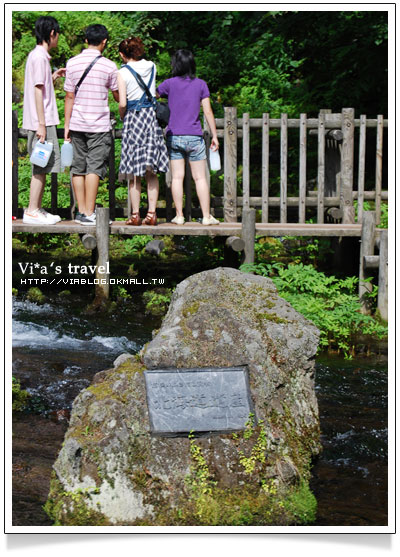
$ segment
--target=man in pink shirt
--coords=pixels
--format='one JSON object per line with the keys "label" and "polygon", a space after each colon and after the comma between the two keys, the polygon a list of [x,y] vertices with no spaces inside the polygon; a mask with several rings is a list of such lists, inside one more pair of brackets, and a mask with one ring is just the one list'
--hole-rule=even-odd
{"label": "man in pink shirt", "polygon": [[41,16],[35,23],[35,31],[37,46],[28,56],[25,71],[23,118],[23,128],[28,130],[28,151],[31,155],[37,141],[42,142],[46,141],[53,144],[53,149],[49,160],[45,168],[33,164],[28,208],[24,210],[23,222],[30,224],[42,224],[51,225],[61,220],[58,215],[52,215],[41,208],[42,199],[46,180],[46,174],[53,172],[60,172],[60,154],[56,127],[59,123],[56,101],[53,82],[59,77],[65,75],[65,67],[52,73],[50,63],[49,50],[57,47],[60,29],[57,20],[50,16]]}
{"label": "man in pink shirt", "polygon": [[[88,47],[67,62],[66,71],[66,79],[64,87],[66,92],[65,105],[65,140],[71,140],[73,147],[73,161],[71,167],[73,188],[78,206],[75,221],[83,225],[92,225],[96,223],[95,210],[95,204],[100,179],[104,179],[107,171],[107,162],[109,157],[111,145],[111,130],[110,115],[108,103],[108,91],[112,91],[115,100],[119,101],[117,78],[117,67],[115,63],[102,56],[109,37],[107,29],[102,25],[96,24],[88,27],[86,31],[85,41]],[[85,71],[93,61],[94,63],[83,80],[79,83]]]}

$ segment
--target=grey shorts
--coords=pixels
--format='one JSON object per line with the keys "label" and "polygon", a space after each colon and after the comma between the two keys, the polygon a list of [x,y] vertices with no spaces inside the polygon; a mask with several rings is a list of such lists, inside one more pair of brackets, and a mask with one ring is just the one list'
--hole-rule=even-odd
{"label": "grey shorts", "polygon": [[103,132],[97,133],[73,131],[71,129],[70,134],[73,147],[73,159],[71,167],[72,174],[79,175],[96,174],[103,180],[106,175],[112,140],[111,132]]}
{"label": "grey shorts", "polygon": [[[40,174],[57,173],[61,172],[60,163],[60,152],[58,140],[57,135],[57,129],[55,125],[51,126],[46,126],[46,141],[53,143],[53,150],[50,156],[48,163],[45,167],[41,167],[37,165],[32,164],[32,175]],[[36,135],[36,131],[28,130],[27,149],[30,156],[38,140]]]}

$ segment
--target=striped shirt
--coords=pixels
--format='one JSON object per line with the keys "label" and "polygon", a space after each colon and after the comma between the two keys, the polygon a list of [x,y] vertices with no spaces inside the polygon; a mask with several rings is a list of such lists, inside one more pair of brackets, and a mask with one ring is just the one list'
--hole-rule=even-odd
{"label": "striped shirt", "polygon": [[[110,113],[108,103],[108,94],[109,90],[114,91],[118,90],[117,79],[117,67],[115,63],[102,56],[91,69],[83,81],[79,89],[75,98],[70,121],[70,130],[95,133],[106,132],[111,129],[110,120]],[[85,70],[95,57],[98,57],[100,53],[97,49],[91,48],[87,48],[78,55],[72,58],[67,62],[66,69],[66,77],[64,86],[64,90],[68,92],[74,92],[76,86]]]}

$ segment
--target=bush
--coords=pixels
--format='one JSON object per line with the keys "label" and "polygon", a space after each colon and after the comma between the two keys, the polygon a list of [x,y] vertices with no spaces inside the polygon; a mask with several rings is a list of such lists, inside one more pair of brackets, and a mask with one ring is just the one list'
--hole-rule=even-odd
{"label": "bush", "polygon": [[15,377],[12,377],[12,410],[21,412],[27,409],[29,404],[30,395],[26,390],[22,390],[20,383]]}
{"label": "bush", "polygon": [[360,312],[361,308],[357,293],[358,281],[357,277],[348,277],[344,279],[339,279],[333,276],[328,276],[316,270],[312,265],[296,264],[285,266],[279,263],[269,264],[243,264],[240,269],[245,272],[253,272],[260,275],[270,277],[277,287],[279,294],[293,306],[295,310],[299,312],[316,325],[321,332],[319,348],[335,348],[344,353],[345,357],[350,357],[352,350],[352,337],[357,334],[373,335],[379,338],[385,338],[387,334],[387,327],[369,315],[365,315]]}

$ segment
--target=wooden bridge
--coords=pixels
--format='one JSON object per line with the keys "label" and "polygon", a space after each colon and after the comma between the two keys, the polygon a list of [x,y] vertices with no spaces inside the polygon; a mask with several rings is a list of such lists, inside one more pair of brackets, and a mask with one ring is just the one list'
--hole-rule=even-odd
{"label": "wooden bridge", "polygon": [[[341,113],[333,114],[328,110],[321,110],[317,118],[308,118],[305,113],[293,120],[283,113],[279,119],[274,119],[265,114],[260,118],[251,118],[247,113],[238,118],[236,108],[227,107],[223,119],[217,119],[218,136],[222,144],[221,152],[223,160],[223,196],[211,198],[211,207],[216,217],[224,219],[220,225],[206,226],[191,221],[201,215],[200,208],[192,206],[192,182],[188,162],[185,179],[185,225],[177,226],[170,222],[174,215],[170,185],[171,176],[167,173],[164,191],[160,188],[160,200],[158,210],[159,226],[126,226],[121,218],[126,218],[130,212],[129,198],[125,207],[118,206],[116,199],[115,141],[121,139],[122,130],[113,128],[113,140],[109,164],[109,209],[97,208],[97,225],[83,227],[72,220],[75,203],[71,187],[70,208],[59,208],[57,174],[51,174],[51,206],[46,209],[66,219],[52,226],[23,224],[21,219],[23,210],[18,201],[18,138],[27,137],[27,131],[18,128],[17,115],[13,112],[13,215],[17,216],[12,228],[13,232],[77,233],[85,238],[84,245],[91,249],[97,249],[99,266],[108,260],[108,234],[130,235],[134,234],[165,235],[194,235],[227,236],[227,245],[236,250],[243,250],[245,262],[254,262],[254,244],[256,236],[300,236],[361,237],[359,274],[360,280],[360,298],[373,287],[363,281],[371,268],[379,268],[379,285],[378,308],[382,317],[387,319],[387,231],[379,228],[382,201],[388,201],[388,193],[383,184],[384,131],[389,123],[379,114],[376,119],[367,119],[364,114],[355,120],[353,108],[344,108]],[[293,151],[297,152],[298,166],[295,170],[297,183],[293,184],[290,165]],[[259,168],[260,180],[250,180],[250,168]],[[364,212],[364,200],[374,204],[374,211]],[[204,138],[209,149],[210,133],[205,125]],[[258,140],[258,146],[251,152],[251,135]],[[58,137],[63,138],[64,130],[58,129]],[[103,295],[108,295],[107,285],[103,289]],[[358,208],[356,224],[354,204]],[[296,196],[288,195],[289,191],[296,191]],[[362,311],[369,311],[365,303]],[[278,144],[279,157],[275,156]],[[253,159],[256,153],[260,160]],[[374,160],[371,166],[371,152]]]}

